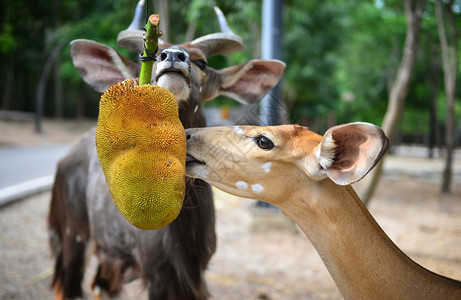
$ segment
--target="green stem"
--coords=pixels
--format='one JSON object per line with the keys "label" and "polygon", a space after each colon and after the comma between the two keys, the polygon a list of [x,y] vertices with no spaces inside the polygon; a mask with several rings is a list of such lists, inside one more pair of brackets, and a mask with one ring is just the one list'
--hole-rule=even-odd
{"label": "green stem", "polygon": [[[159,14],[152,14],[149,18],[147,23],[145,27],[146,31],[144,39],[145,48],[149,53],[153,54],[157,47],[158,43],[158,39],[161,35],[162,37],[162,33],[159,29]],[[153,60],[149,60],[141,62],[141,69],[139,79],[139,85],[147,84],[151,84],[151,80],[153,65]],[[145,56],[148,54],[144,51],[143,55]]]}

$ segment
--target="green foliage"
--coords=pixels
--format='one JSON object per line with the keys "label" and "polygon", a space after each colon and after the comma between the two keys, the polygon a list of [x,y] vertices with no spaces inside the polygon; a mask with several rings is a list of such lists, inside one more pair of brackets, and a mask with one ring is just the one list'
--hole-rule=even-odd
{"label": "green foliage", "polygon": [[399,63],[405,35],[405,17],[389,8],[378,8],[372,3],[364,3],[348,12],[346,38],[343,42],[340,51],[340,58],[336,74],[341,94],[349,93],[353,94],[353,101],[341,103],[337,122],[347,122],[350,118],[354,121],[358,119],[379,124],[385,111],[388,97],[387,93],[395,77],[395,73]]}
{"label": "green foliage", "polygon": [[16,46],[15,40],[13,34],[12,35],[13,28],[12,24],[4,24],[2,31],[0,34],[0,54],[3,55],[8,55]]}
{"label": "green foliage", "polygon": [[337,67],[338,57],[338,52],[344,32],[344,16],[348,6],[340,1],[297,1],[293,0],[288,2],[284,9],[284,51],[283,58],[288,66],[284,79],[285,100],[291,109],[291,117],[294,122],[301,122],[318,118],[322,118],[337,107],[339,98],[338,84],[334,75]]}
{"label": "green foliage", "polygon": [[[353,121],[366,121],[380,124],[387,106],[388,92],[401,59],[406,29],[406,21],[402,0],[331,0],[327,1],[285,0],[283,5],[282,60],[288,65],[282,82],[283,96],[290,111],[290,121],[311,124],[315,122],[325,124],[326,118],[335,113],[337,123]],[[16,0],[0,2],[0,62],[2,66],[0,86],[2,93],[0,108],[33,111],[35,89],[46,59],[59,41],[65,41],[67,45],[73,39],[86,38],[110,45],[135,60],[137,55],[116,47],[116,35],[131,22],[137,0],[122,0],[116,1],[88,0],[74,1],[66,0],[36,1]],[[194,32],[194,38],[218,31],[219,26],[212,6],[218,6],[225,14],[232,30],[243,38],[245,46],[243,51],[225,56],[217,56],[209,59],[209,65],[218,69],[260,57],[262,1],[232,0],[177,0],[168,2],[170,22],[169,42],[180,43],[185,42],[187,32]],[[445,117],[443,78],[433,1],[427,1],[420,36],[420,44],[404,115],[399,129],[404,133],[418,132],[427,133],[430,97],[437,97],[437,114],[441,123]],[[82,80],[72,63],[66,46],[59,57],[60,71],[65,91],[66,111],[72,111],[78,98],[83,96],[91,98],[91,112],[97,111],[97,96],[87,88],[82,92]],[[454,11],[457,28],[461,28],[460,7],[459,1],[455,1]],[[213,104],[236,105],[232,100],[221,98]],[[457,117],[461,112],[461,103],[456,102]]]}

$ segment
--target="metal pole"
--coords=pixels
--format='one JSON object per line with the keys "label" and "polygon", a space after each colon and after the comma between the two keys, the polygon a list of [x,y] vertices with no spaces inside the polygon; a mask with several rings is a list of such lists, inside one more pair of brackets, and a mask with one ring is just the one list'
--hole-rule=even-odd
{"label": "metal pole", "polygon": [[[283,0],[263,0],[262,38],[261,45],[261,51],[262,59],[281,59],[281,43],[282,21],[282,6]],[[280,86],[278,83],[263,99],[261,102],[261,125],[267,126],[272,125],[278,125],[280,122],[278,112],[281,99],[281,93]]]}
{"label": "metal pole", "polygon": [[[282,21],[282,4],[283,0],[263,0],[262,38],[261,45],[261,53],[262,59],[281,59],[281,43]],[[261,101],[261,125],[266,126],[278,125],[280,122],[278,113],[281,99],[281,94],[280,85],[279,83],[268,92]],[[256,207],[263,208],[276,208],[270,204],[261,201],[257,201]]]}

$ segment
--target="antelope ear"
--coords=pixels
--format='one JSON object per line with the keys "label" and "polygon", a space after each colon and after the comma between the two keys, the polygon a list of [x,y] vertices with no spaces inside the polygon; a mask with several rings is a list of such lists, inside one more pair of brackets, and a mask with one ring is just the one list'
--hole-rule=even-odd
{"label": "antelope ear", "polygon": [[189,44],[200,49],[204,53],[206,57],[210,57],[219,54],[226,54],[235,52],[243,49],[243,42],[241,37],[230,32],[224,33],[220,32],[206,35],[198,38],[190,42]]}
{"label": "antelope ear", "polygon": [[86,83],[93,87],[96,91],[103,92],[107,90],[109,86],[128,78],[136,78],[138,73],[138,65],[125,57],[109,46],[89,40],[79,39],[80,40],[75,40],[70,43],[70,53],[75,66]]}
{"label": "antelope ear", "polygon": [[283,74],[285,69],[285,65],[282,61],[276,60],[252,60],[244,64],[233,66],[217,71],[220,83],[216,93],[218,94],[229,97],[243,104],[255,103],[261,99],[269,90],[277,84]]}
{"label": "antelope ear", "polygon": [[[128,29],[119,33],[117,37],[117,46],[124,48],[139,54],[143,52],[144,35],[145,31],[144,30]],[[158,47],[160,51],[169,47],[173,45],[161,39],[158,39]]]}
{"label": "antelope ear", "polygon": [[128,29],[123,31],[122,31],[118,34],[117,39],[117,46],[127,49],[136,53],[141,53],[143,50],[143,39],[144,31],[142,30],[132,29]]}
{"label": "antelope ear", "polygon": [[381,129],[373,124],[359,122],[331,127],[324,135],[321,142],[317,148],[315,153],[319,164],[323,170],[320,172],[324,173],[337,184],[342,185],[347,185],[358,181],[364,177],[377,163],[381,159],[388,148],[389,144],[389,140]]}

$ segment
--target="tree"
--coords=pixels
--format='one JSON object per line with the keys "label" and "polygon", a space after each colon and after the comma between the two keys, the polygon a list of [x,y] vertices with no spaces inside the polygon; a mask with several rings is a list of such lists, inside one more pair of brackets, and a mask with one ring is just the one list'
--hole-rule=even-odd
{"label": "tree", "polygon": [[[455,114],[454,110],[456,95],[456,86],[458,62],[457,56],[458,46],[457,30],[454,21],[454,15],[452,9],[454,1],[450,0],[447,4],[442,4],[442,0],[437,0],[435,6],[437,25],[439,35],[444,75],[444,82],[446,101],[446,118],[445,137],[446,157],[441,190],[444,193],[449,193],[451,190],[452,164],[453,160],[454,137],[455,123]],[[445,23],[447,23],[449,33],[446,32]],[[445,10],[447,22],[445,20],[443,10]]]}
{"label": "tree", "polygon": [[[410,84],[411,77],[418,47],[418,40],[422,17],[426,0],[405,0],[404,5],[407,22],[407,31],[403,50],[402,59],[395,79],[390,91],[387,109],[381,126],[384,131],[392,141],[399,121],[402,115]],[[363,190],[361,197],[362,201],[366,204],[369,202],[374,192],[380,177],[383,164],[385,158],[383,158],[365,180],[362,184]]]}

